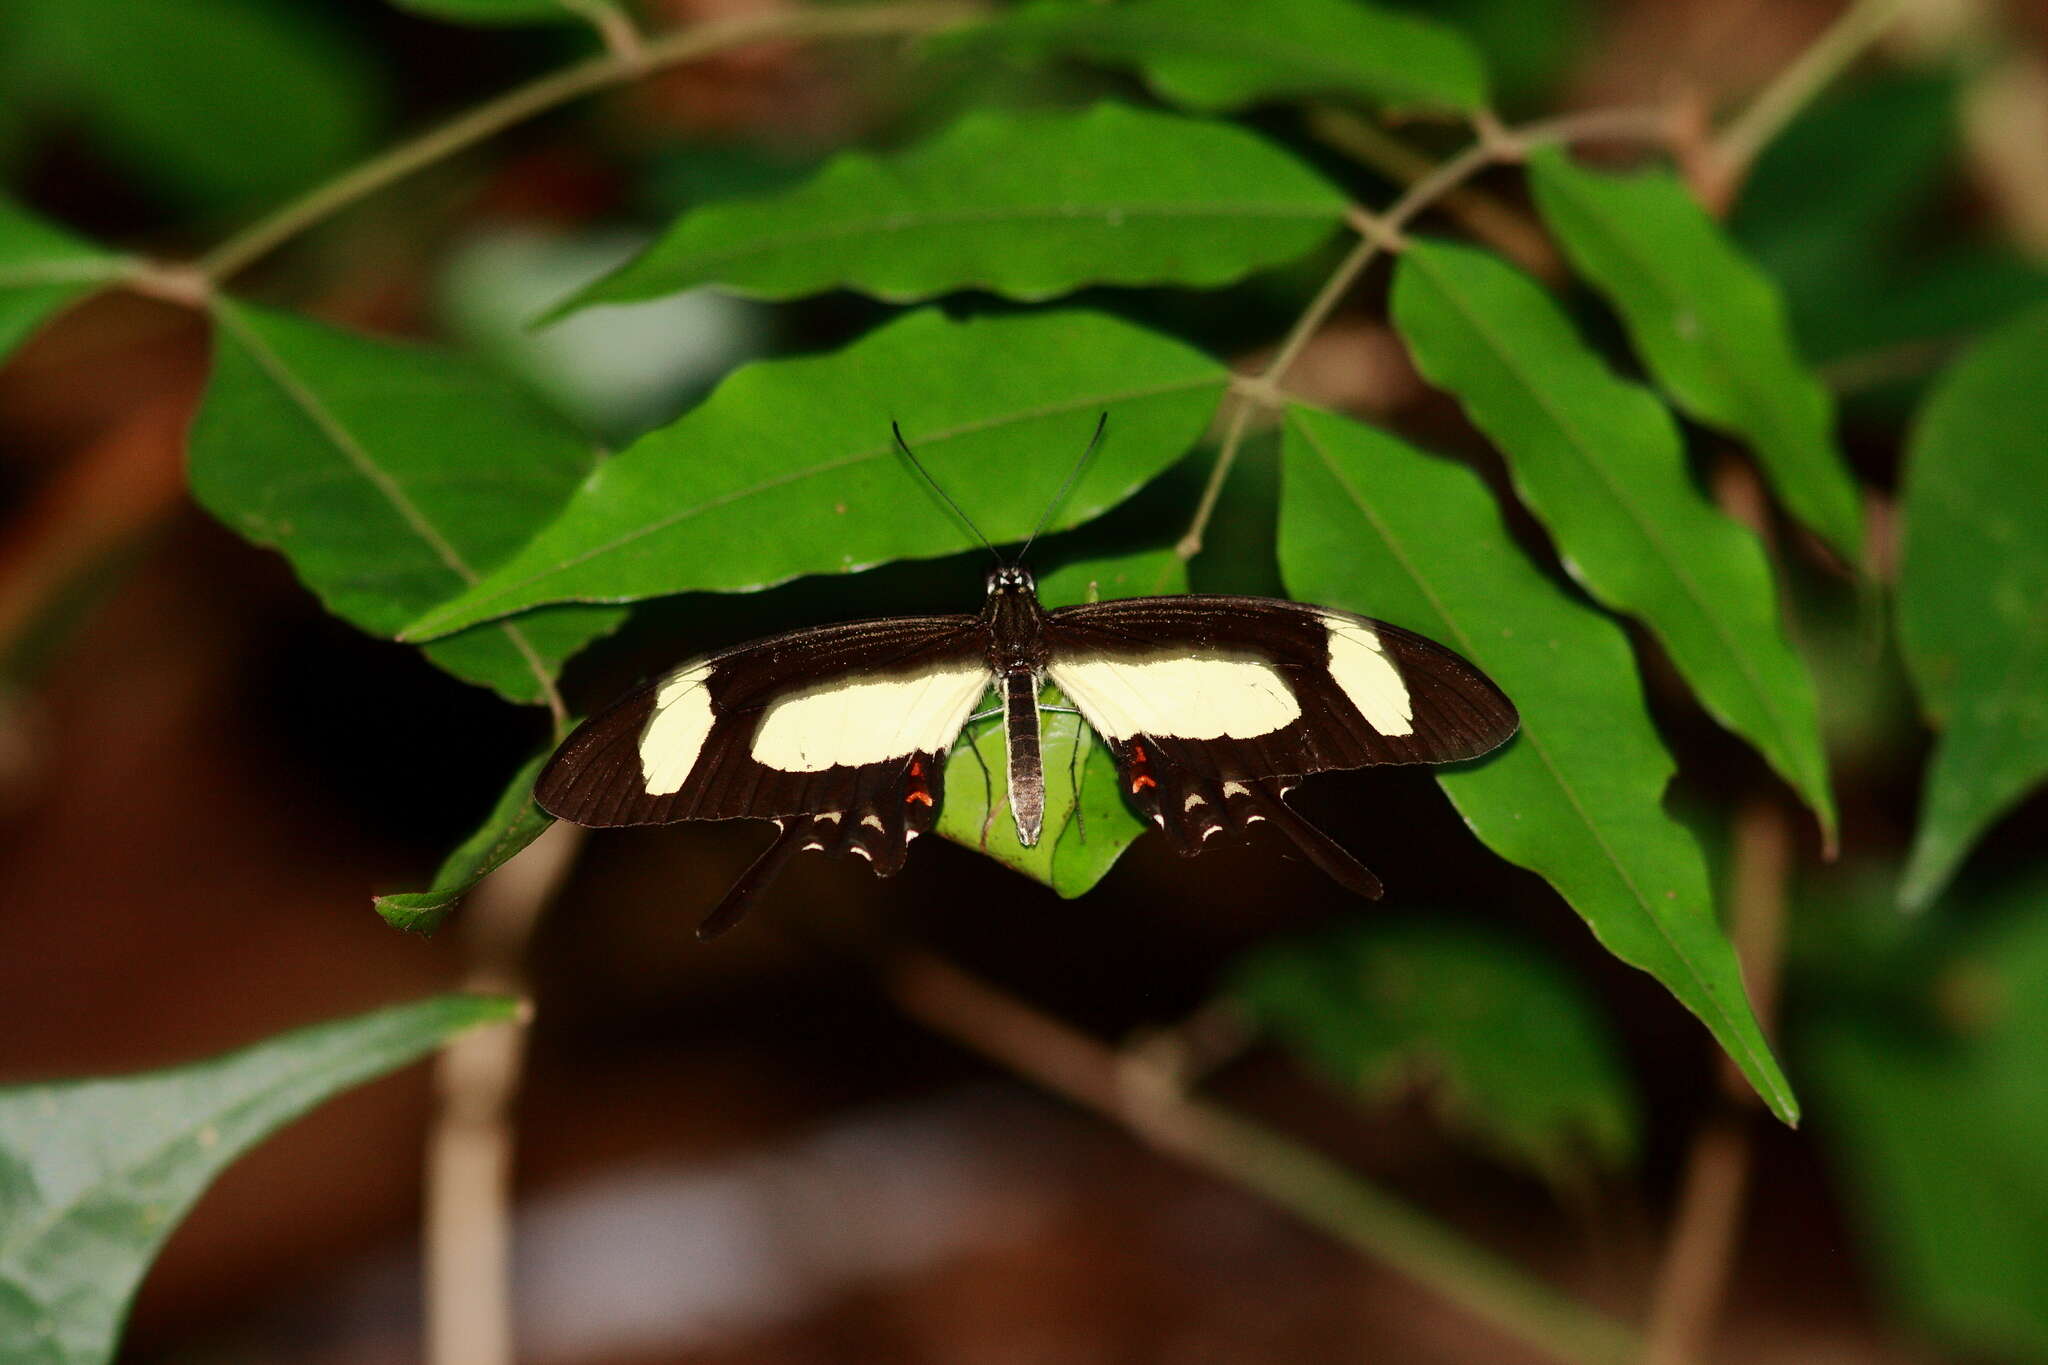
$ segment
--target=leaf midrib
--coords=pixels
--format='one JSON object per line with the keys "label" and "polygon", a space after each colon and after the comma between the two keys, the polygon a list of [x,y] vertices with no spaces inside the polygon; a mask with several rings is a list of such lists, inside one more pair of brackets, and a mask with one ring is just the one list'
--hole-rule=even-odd
{"label": "leaf midrib", "polygon": [[[1767,392],[1752,384],[1747,374],[1722,345],[1722,329],[1703,325],[1698,335],[1699,347],[1712,367],[1729,383],[1743,409],[1766,430],[1755,435],[1759,446],[1787,449],[1788,439],[1795,446],[1800,444]],[[1674,317],[1682,311],[1700,312],[1689,307],[1686,295],[1658,270],[1655,260],[1640,253],[1631,239],[1610,230],[1604,217],[1577,194],[1577,188],[1561,177],[1549,177],[1549,182],[1579,216],[1582,226],[1634,266]]]}
{"label": "leaf midrib", "polygon": [[[352,431],[304,384],[270,345],[231,308],[216,309],[216,316],[229,328],[271,379],[372,487],[376,489],[446,568],[470,588],[480,581],[478,575],[392,476],[380,466]],[[537,650],[520,627],[502,621],[498,627],[537,680],[542,697],[553,699],[555,694],[554,678]]]}
{"label": "leaf midrib", "polygon": [[64,284],[89,284],[110,282],[120,277],[127,265],[121,259],[106,257],[77,257],[68,259],[40,261],[17,266],[0,267],[0,289],[19,289]]}
{"label": "leaf midrib", "polygon": [[[1674,939],[1647,896],[1587,810],[1573,785],[1566,779],[1535,730],[1525,723],[1521,732],[1582,823],[1668,949],[1684,967],[1705,1000],[1711,1003],[1759,1079],[1772,1074],[1767,1059],[1759,1058],[1746,1040],[1740,1040],[1739,1022],[1726,1013],[1691,955]],[[1464,652],[1475,659],[1480,653],[1455,617],[1449,613],[1431,584],[1417,569],[1412,558],[1333,461],[1327,449],[1304,422],[1292,420],[1294,429],[1300,432],[1361,515],[1388,546],[1395,559],[1429,601]],[[1789,1097],[1778,1096],[1778,1107],[1790,1111]]]}
{"label": "leaf midrib", "polygon": [[[1592,443],[1571,416],[1558,408],[1549,394],[1526,374],[1494,328],[1431,267],[1420,253],[1410,253],[1406,261],[1424,271],[1443,297],[1492,352],[1499,363],[1566,438],[1566,444],[1604,486],[1710,628],[1770,722],[1789,763],[1800,751],[1787,718],[1781,712],[1771,691],[1754,670],[1746,654],[1737,648],[1736,637],[1713,609],[1709,596],[1666,542],[1654,522],[1641,511],[1623,484],[1618,483],[1597,457]],[[1602,375],[1619,386],[1627,383],[1611,375]],[[1624,604],[1623,609],[1638,613],[1641,608]],[[1807,771],[1807,781],[1814,781],[1818,775]],[[1656,621],[1646,618],[1654,630]]]}
{"label": "leaf midrib", "polygon": [[693,252],[677,263],[703,268],[772,254],[779,251],[866,235],[880,236],[907,231],[964,224],[999,224],[1007,222],[1049,221],[1102,222],[1113,227],[1120,218],[1160,218],[1328,221],[1334,227],[1344,213],[1341,197],[1321,205],[1296,207],[1275,204],[1235,205],[1221,203],[1112,205],[1095,203],[1010,205],[991,208],[901,212],[752,240],[745,246],[709,252]]}
{"label": "leaf midrib", "polygon": [[[882,445],[793,470],[678,510],[501,587],[471,602],[469,610],[474,611],[556,574],[562,573],[717,508],[813,477],[892,455],[894,445]],[[1004,426],[1087,409],[1227,384],[1228,375],[1214,372],[1198,378],[1041,405],[918,434],[919,444],[930,444]],[[435,616],[449,613],[431,613],[398,635],[401,640],[414,641],[434,639],[489,619],[488,615],[453,628],[443,627]]]}

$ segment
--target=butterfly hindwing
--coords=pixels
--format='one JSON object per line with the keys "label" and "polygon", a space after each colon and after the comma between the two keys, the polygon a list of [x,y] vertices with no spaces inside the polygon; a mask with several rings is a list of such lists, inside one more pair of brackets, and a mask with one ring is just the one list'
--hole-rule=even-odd
{"label": "butterfly hindwing", "polygon": [[1368,899],[1379,899],[1383,889],[1377,877],[1344,848],[1290,807],[1284,799],[1291,786],[1277,778],[1220,779],[1201,776],[1162,753],[1155,742],[1143,736],[1109,743],[1124,789],[1137,812],[1160,829],[1170,846],[1183,857],[1197,856],[1218,834],[1248,832],[1253,825],[1268,821],[1289,837],[1314,865],[1341,885]]}

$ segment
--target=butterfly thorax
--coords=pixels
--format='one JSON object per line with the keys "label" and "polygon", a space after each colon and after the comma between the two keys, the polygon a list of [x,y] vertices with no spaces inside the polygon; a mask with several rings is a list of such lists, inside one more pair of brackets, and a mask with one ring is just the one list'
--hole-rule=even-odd
{"label": "butterfly thorax", "polygon": [[1036,596],[1035,585],[1029,572],[1019,566],[1005,566],[990,572],[982,621],[987,630],[988,658],[992,670],[1001,675],[1044,672],[1049,650],[1046,635],[1046,615]]}

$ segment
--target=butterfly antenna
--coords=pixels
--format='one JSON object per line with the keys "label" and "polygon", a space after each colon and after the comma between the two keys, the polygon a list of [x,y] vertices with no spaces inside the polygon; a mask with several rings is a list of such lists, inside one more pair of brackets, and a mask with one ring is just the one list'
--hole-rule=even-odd
{"label": "butterfly antenna", "polygon": [[1038,536],[1045,528],[1068,496],[1100,445],[1106,429],[1107,415],[1106,411],[1100,415],[1091,440],[1054,498],[1047,506],[1038,523],[1017,554],[1017,561],[1021,562]]}
{"label": "butterfly antenna", "polygon": [[954,515],[1000,563],[1001,555],[959,505],[939,484],[917,458],[907,443],[897,422],[892,420],[892,431],[897,446],[923,480],[951,511]]}

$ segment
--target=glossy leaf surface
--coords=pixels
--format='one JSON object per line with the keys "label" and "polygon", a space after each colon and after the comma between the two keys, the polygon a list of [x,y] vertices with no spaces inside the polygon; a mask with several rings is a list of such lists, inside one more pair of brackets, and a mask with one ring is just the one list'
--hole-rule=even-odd
{"label": "glossy leaf surface", "polygon": [[1110,421],[1102,446],[1058,511],[1052,529],[1080,524],[1123,500],[1186,453],[1203,431],[1230,376],[1217,361],[1173,339],[1094,312],[1062,311],[954,322],[934,309],[902,317],[833,354],[752,364],[734,373],[700,406],[604,463],[532,542],[474,587],[415,621],[404,635],[428,639],[532,607],[564,601],[626,601],[690,590],[743,591],[767,587],[804,574],[854,571],[890,560],[940,557],[978,543],[936,500],[894,447],[889,426],[894,419],[935,479],[998,545],[1028,535],[1105,411]]}
{"label": "glossy leaf surface", "polygon": [[512,1017],[515,1002],[497,998],[444,996],[280,1035],[246,1049],[197,1064],[124,1077],[21,1086],[0,1090],[0,1357],[14,1365],[97,1365],[112,1358],[135,1290],[163,1242],[218,1173],[271,1132],[334,1094],[422,1057],[458,1031]]}
{"label": "glossy leaf surface", "polygon": [[1425,378],[1458,396],[1468,416],[1505,456],[1522,499],[1550,529],[1566,568],[1601,602],[1644,621],[1711,714],[1757,747],[1812,808],[1832,841],[1835,819],[1812,682],[1780,626],[1776,583],[1758,538],[1719,512],[1692,480],[1678,426],[1655,395],[1618,377],[1580,338],[1563,311],[1536,282],[1489,253],[1454,244],[1415,239],[1401,255],[1393,292],[1393,318]]}
{"label": "glossy leaf surface", "polygon": [[1860,495],[1835,439],[1833,400],[1796,351],[1784,300],[1773,283],[1702,209],[1672,174],[1659,170],[1620,175],[1578,168],[1559,148],[1537,150],[1530,158],[1531,182],[1538,208],[1576,270],[1602,292],[1620,313],[1647,368],[1680,408],[1698,421],[1741,437],[1753,448],[1772,486],[1793,514],[1853,563],[1861,557],[1863,537]]}
{"label": "glossy leaf surface", "polygon": [[1313,250],[1342,222],[1346,196],[1287,151],[1232,125],[1106,104],[1082,113],[977,113],[917,147],[889,155],[844,154],[800,186],[765,198],[710,203],[685,214],[646,252],[576,296],[567,307],[647,299],[703,284],[781,300],[844,286],[895,302],[977,288],[1024,300],[1041,300],[1091,284],[1219,286]]}
{"label": "glossy leaf surface", "polygon": [[1907,906],[1923,907],[1939,893],[1983,831],[2048,776],[2048,509],[2048,461],[2043,458],[2043,433],[2048,431],[2048,306],[2038,306],[2005,325],[1957,362],[1934,386],[1912,433],[1904,480],[1899,616],[1902,651],[1927,714],[1940,733],[1923,794],[1920,824],[1900,894]]}
{"label": "glossy leaf surface", "polygon": [[[514,387],[455,355],[373,339],[242,303],[219,304],[215,369],[191,438],[191,485],[200,503],[247,539],[282,550],[299,576],[335,614],[376,635],[391,636],[413,616],[467,586],[518,548],[598,462],[592,445]],[[443,668],[522,703],[542,699],[562,661],[623,618],[617,610],[582,607],[554,610],[439,642],[427,651]]]}
{"label": "glossy leaf surface", "polygon": [[1283,572],[1293,595],[1387,619],[1444,643],[1480,665],[1521,711],[1522,731],[1508,746],[1479,762],[1440,772],[1439,781],[1475,833],[1496,852],[1548,879],[1614,955],[1654,976],[1704,1022],[1778,1116],[1795,1121],[1798,1106],[1751,1013],[1731,947],[1716,921],[1704,858],[1695,839],[1661,807],[1675,765],[1650,721],[1629,642],[1616,624],[1567,595],[1521,556],[1483,484],[1468,470],[1428,456],[1381,432],[1331,414],[1296,405],[1286,417],[1281,552]]}

